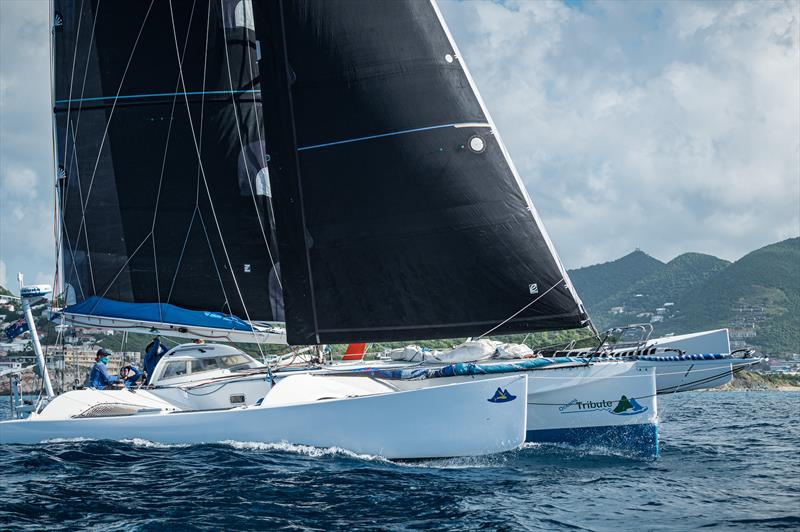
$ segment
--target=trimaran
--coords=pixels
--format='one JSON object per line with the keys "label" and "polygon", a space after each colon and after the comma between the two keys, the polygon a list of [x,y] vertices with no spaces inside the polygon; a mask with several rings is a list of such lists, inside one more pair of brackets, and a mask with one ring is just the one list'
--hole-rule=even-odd
{"label": "trimaran", "polygon": [[[610,349],[533,354],[521,346],[489,341],[491,335],[593,327],[517,173],[434,1],[412,0],[325,2],[318,0],[155,0],[140,2],[53,1],[53,97],[58,226],[57,297],[66,307],[56,315],[62,324],[206,339],[208,343],[175,346],[158,364],[149,386],[131,390],[74,390],[55,397],[49,387],[28,418],[0,423],[0,443],[32,443],[54,438],[142,438],[175,444],[237,440],[333,446],[395,458],[474,455],[512,450],[527,440],[599,444],[646,454],[657,454],[657,364],[692,360],[685,352],[646,339],[627,352]],[[422,349],[403,349],[379,361],[338,364],[263,364],[221,341],[317,346],[326,344],[464,337],[472,338],[449,353],[426,357]],[[732,362],[719,354],[714,383],[732,373]],[[24,307],[45,293],[44,287],[21,287]]]}

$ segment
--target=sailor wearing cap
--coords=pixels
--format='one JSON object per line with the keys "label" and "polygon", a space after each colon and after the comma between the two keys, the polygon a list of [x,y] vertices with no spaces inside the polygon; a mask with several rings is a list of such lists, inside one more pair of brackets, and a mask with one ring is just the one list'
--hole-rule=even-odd
{"label": "sailor wearing cap", "polygon": [[112,353],[107,348],[100,348],[96,354],[96,361],[91,370],[89,378],[89,387],[102,390],[110,387],[119,380],[118,376],[112,375],[108,372],[107,365],[109,357]]}

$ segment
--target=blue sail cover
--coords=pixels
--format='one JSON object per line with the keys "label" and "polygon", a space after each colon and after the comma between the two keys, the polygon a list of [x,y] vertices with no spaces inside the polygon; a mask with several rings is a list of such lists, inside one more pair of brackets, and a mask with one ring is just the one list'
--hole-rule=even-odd
{"label": "blue sail cover", "polygon": [[157,323],[164,323],[224,330],[253,331],[252,327],[246,322],[235,316],[227,314],[214,312],[189,310],[173,305],[165,303],[131,303],[115,301],[96,296],[92,296],[81,302],[64,308],[63,312],[67,314],[75,314],[103,318],[110,318]]}

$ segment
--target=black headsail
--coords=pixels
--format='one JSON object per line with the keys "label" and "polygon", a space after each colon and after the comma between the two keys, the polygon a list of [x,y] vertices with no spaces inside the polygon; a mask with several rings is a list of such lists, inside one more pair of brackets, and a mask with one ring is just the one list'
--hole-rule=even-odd
{"label": "black headsail", "polygon": [[575,328],[586,325],[586,315],[483,106],[435,4],[420,0],[266,1],[255,3],[256,30],[262,47],[262,71],[270,82],[264,89],[266,129],[276,213],[289,343],[397,340]]}
{"label": "black headsail", "polygon": [[251,320],[282,321],[283,316],[262,123],[261,90],[251,4],[249,0],[54,0],[55,113],[62,221],[62,254],[67,288],[80,301],[94,295],[125,302],[168,303],[190,309],[227,312]]}

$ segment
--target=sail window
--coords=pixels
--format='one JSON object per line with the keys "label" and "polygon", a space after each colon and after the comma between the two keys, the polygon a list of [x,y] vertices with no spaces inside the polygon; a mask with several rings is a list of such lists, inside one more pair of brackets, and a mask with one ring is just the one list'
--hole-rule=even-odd
{"label": "sail window", "polygon": [[445,59],[447,63],[452,63],[454,59],[454,57],[450,54],[449,53],[445,55]]}
{"label": "sail window", "polygon": [[469,139],[468,145],[470,149],[474,152],[479,153],[483,152],[485,148],[485,142],[480,136],[476,135]]}

